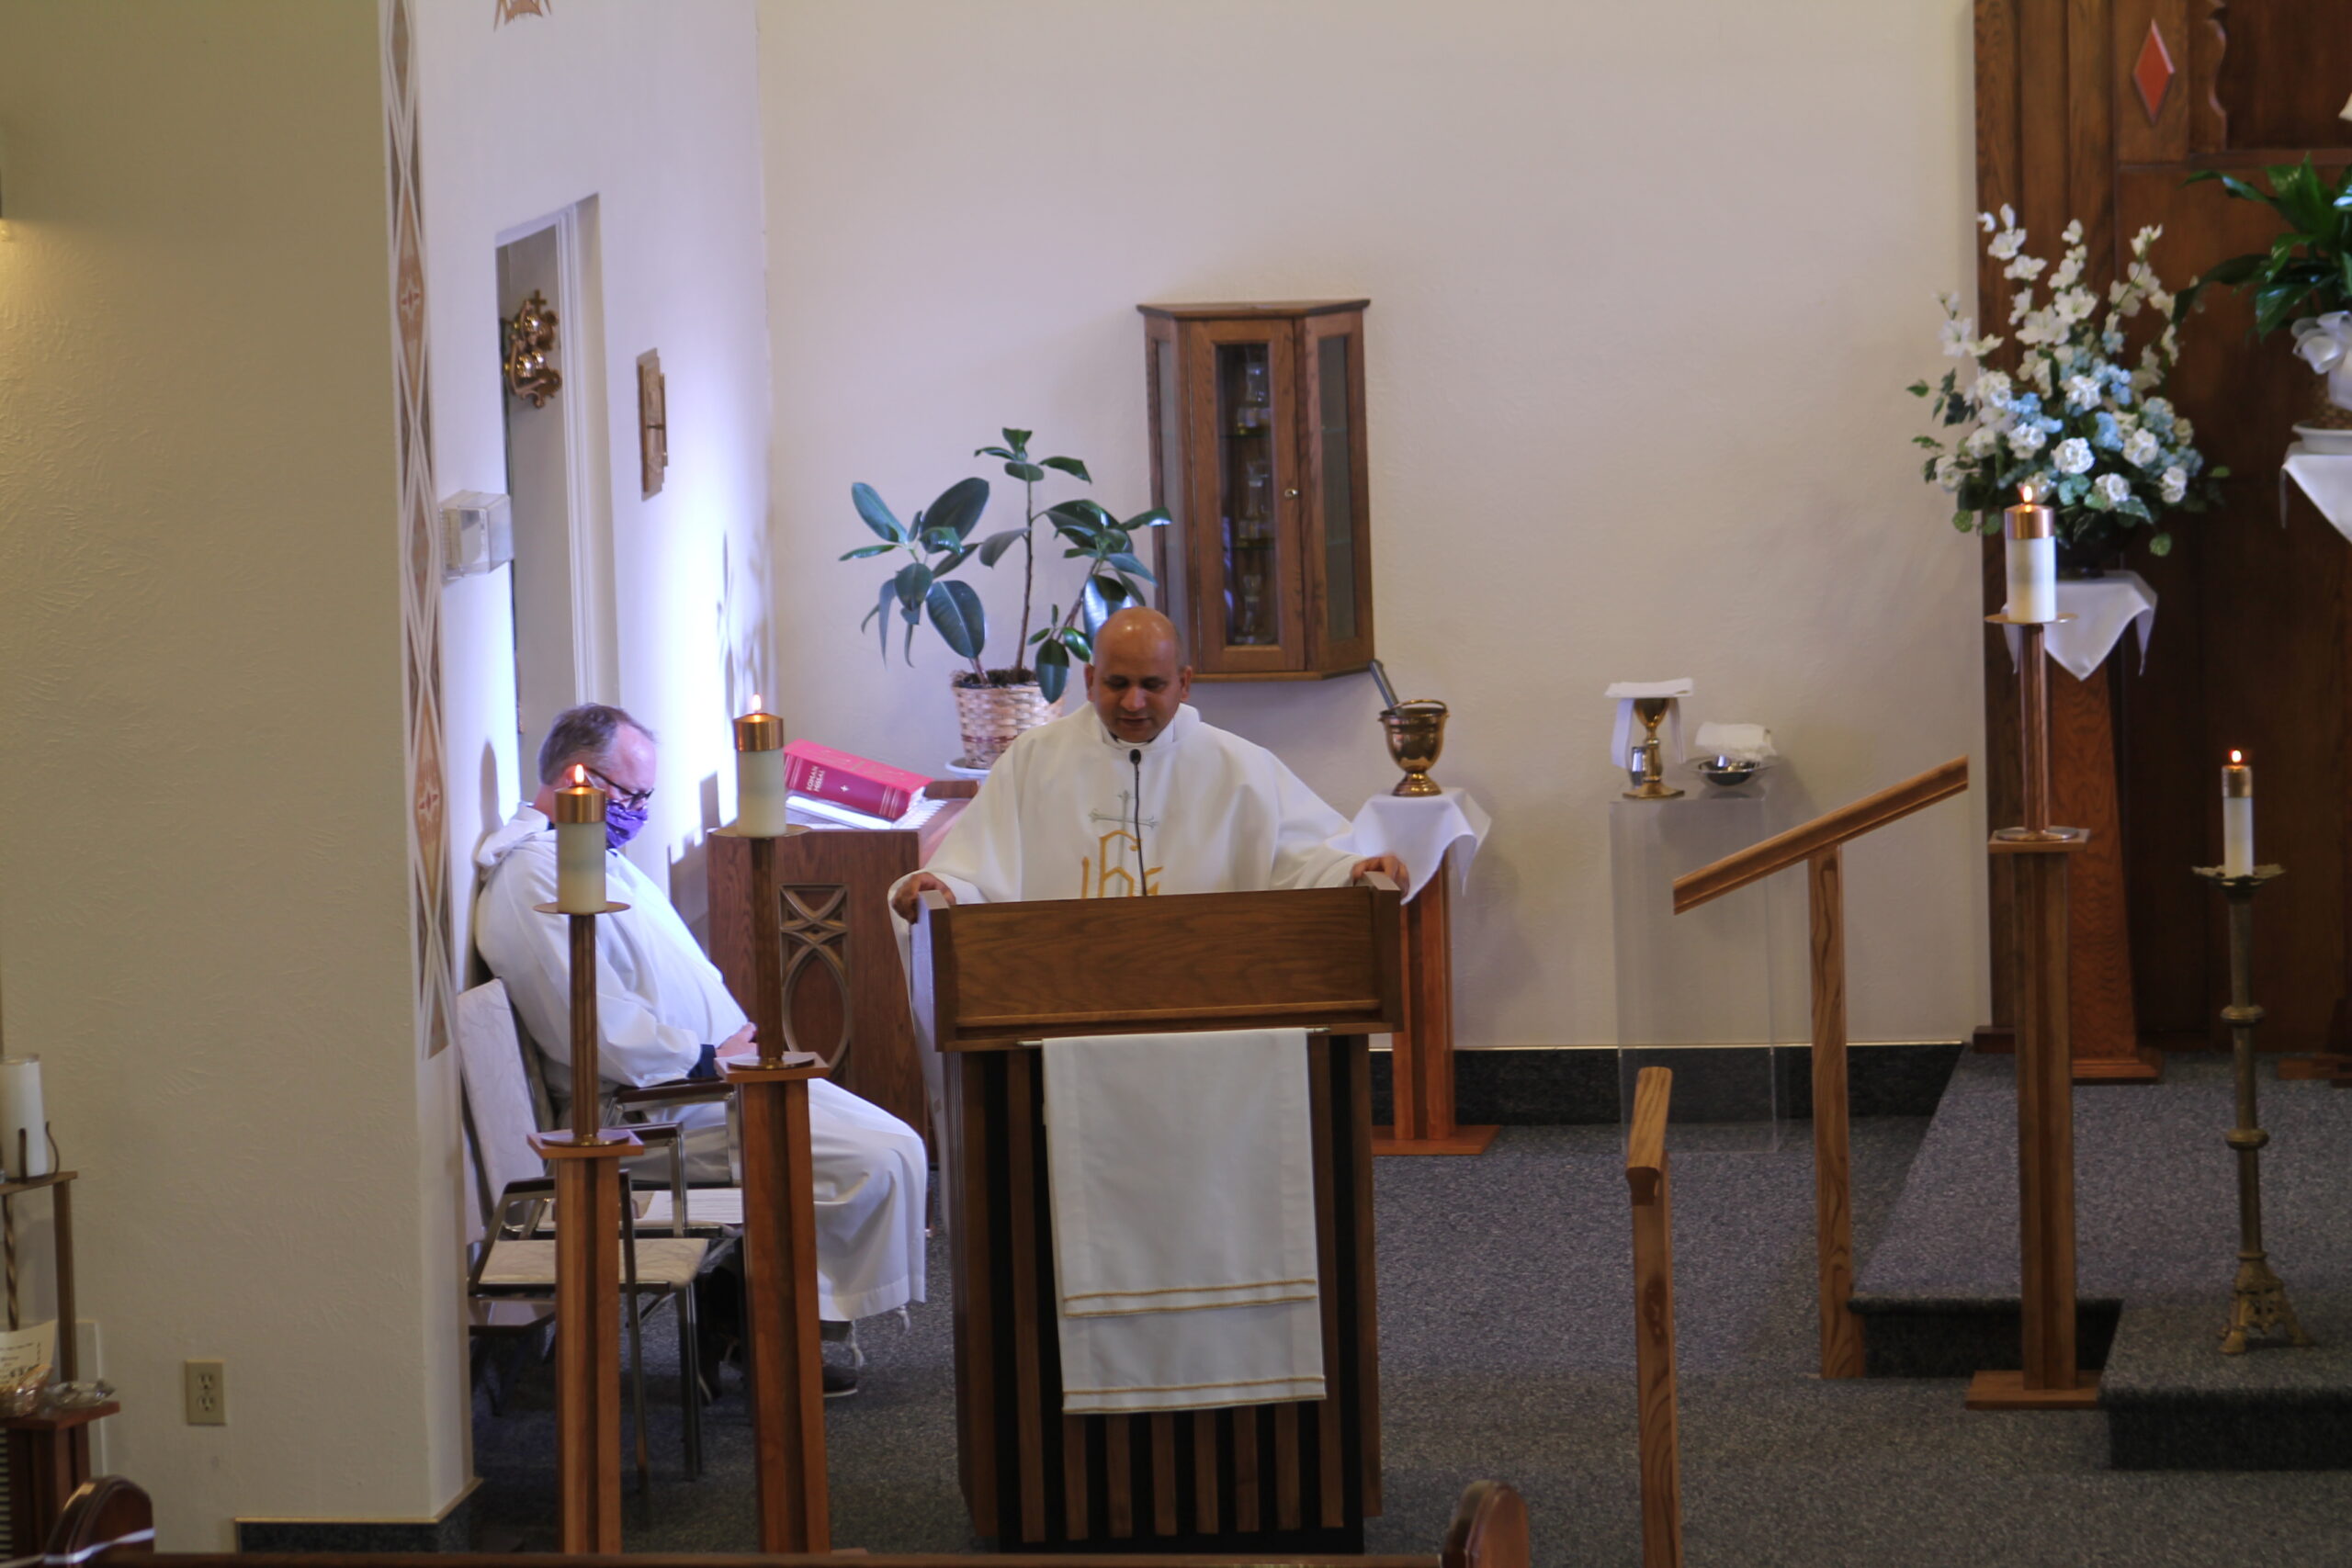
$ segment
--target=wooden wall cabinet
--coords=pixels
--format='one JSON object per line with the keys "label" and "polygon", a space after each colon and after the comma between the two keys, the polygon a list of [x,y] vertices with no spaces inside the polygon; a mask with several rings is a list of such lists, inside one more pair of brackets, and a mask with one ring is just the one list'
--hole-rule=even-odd
{"label": "wooden wall cabinet", "polygon": [[1183,627],[1197,677],[1236,680],[1318,679],[1364,670],[1374,654],[1364,419],[1363,299],[1261,304],[1144,305],[1153,496],[1175,521],[1156,534],[1160,608]]}

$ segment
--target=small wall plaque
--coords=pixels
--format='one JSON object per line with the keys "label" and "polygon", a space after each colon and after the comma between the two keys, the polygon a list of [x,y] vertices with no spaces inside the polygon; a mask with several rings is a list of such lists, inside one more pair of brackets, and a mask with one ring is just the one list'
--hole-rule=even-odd
{"label": "small wall plaque", "polygon": [[662,490],[667,463],[666,381],[661,368],[658,351],[648,351],[637,360],[640,436],[641,490],[644,498],[651,498]]}

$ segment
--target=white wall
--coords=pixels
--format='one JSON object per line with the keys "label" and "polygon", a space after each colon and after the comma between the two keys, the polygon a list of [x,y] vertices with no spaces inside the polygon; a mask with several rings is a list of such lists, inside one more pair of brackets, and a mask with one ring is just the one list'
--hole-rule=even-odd
{"label": "white wall", "polygon": [[[1401,685],[1454,705],[1441,780],[1475,792],[1498,820],[1455,927],[1461,1035],[1471,1045],[1610,1042],[1615,1035],[1606,801],[1624,785],[1606,756],[1609,681],[1691,675],[1690,716],[1767,722],[1790,760],[1781,779],[1811,810],[1868,792],[1981,744],[1976,552],[1950,531],[1905,444],[1921,415],[1902,387],[1936,372],[1937,291],[1969,287],[1972,115],[1966,0],[1616,5],[1555,0],[1200,0],[1146,6],[1069,0],[765,0],[761,39],[775,384],[776,620],[790,730],[933,773],[954,750],[947,657],[926,627],[910,672],[855,633],[880,573],[832,558],[865,537],[846,500],[853,480],[872,481],[904,514],[977,467],[966,454],[1011,423],[1091,465],[1098,496],[1122,515],[1148,503],[1139,301],[1365,295],[1378,646]],[[1984,1019],[1982,800],[1890,829],[1849,857],[1855,1037],[1955,1039]],[[1273,746],[1342,809],[1394,782],[1363,680],[1195,689],[1205,716]],[[992,611],[1018,614],[1009,571],[989,585]],[[985,527],[1015,521],[1004,481]]]}
{"label": "white wall", "polygon": [[[417,1265],[435,1239],[415,1196],[424,1149],[412,1006],[384,120],[376,6],[268,0],[163,6],[93,0],[0,8],[0,117],[6,214],[0,225],[0,971],[8,1050],[45,1059],[51,1114],[76,1187],[82,1314],[98,1321],[124,1412],[107,1422],[108,1463],[154,1494],[164,1544],[182,1551],[227,1547],[232,1515],[429,1516],[457,1492],[464,1452],[449,1424],[455,1303]],[[181,1361],[226,1358],[230,1425],[182,1424]]]}
{"label": "white wall", "polygon": [[[754,17],[748,0],[655,6],[614,0],[573,0],[493,28],[491,7],[472,0],[420,0],[417,25],[436,488],[505,491],[494,257],[503,235],[595,197],[604,359],[586,376],[575,361],[565,397],[581,397],[601,377],[610,531],[616,579],[617,687],[582,695],[625,705],[662,734],[661,773],[651,822],[629,853],[658,880],[679,863],[678,900],[692,917],[701,909],[699,835],[733,814],[729,715],[747,704],[767,660],[765,528],[769,395]],[[509,573],[457,581],[444,594],[444,673],[458,950],[468,950],[474,848],[483,833],[535,789],[534,759],[516,758]],[[662,494],[640,500],[635,361],[657,348],[668,378],[671,463]]]}

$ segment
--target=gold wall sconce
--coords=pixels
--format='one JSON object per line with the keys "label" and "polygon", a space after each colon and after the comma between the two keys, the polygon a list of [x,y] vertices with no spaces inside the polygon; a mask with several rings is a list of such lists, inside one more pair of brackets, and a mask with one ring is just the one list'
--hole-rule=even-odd
{"label": "gold wall sconce", "polygon": [[503,324],[505,342],[503,370],[508,389],[517,397],[526,399],[534,408],[541,408],[560,390],[562,378],[550,361],[557,348],[557,315],[548,305],[541,292],[536,290]]}
{"label": "gold wall sconce", "polygon": [[637,367],[639,411],[641,491],[643,498],[651,498],[662,490],[667,462],[666,379],[661,368],[658,350],[650,350],[638,358]]}

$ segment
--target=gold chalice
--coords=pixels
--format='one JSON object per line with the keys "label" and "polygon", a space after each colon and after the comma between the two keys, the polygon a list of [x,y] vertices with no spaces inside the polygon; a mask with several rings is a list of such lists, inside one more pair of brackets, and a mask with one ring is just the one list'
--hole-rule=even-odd
{"label": "gold chalice", "polygon": [[1630,749],[1628,770],[1635,787],[1624,792],[1624,798],[1656,800],[1680,797],[1685,791],[1667,786],[1663,781],[1662,744],[1657,734],[1658,726],[1668,711],[1672,699],[1664,697],[1640,697],[1632,699],[1635,716],[1642,721],[1646,734]]}
{"label": "gold chalice", "polygon": [[1442,794],[1442,789],[1428,774],[1441,752],[1448,707],[1442,701],[1420,699],[1404,702],[1381,712],[1380,718],[1392,759],[1404,770],[1406,775],[1392,793],[1401,796],[1429,796]]}

